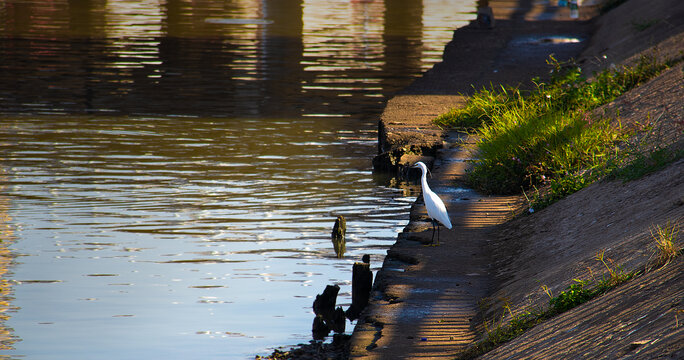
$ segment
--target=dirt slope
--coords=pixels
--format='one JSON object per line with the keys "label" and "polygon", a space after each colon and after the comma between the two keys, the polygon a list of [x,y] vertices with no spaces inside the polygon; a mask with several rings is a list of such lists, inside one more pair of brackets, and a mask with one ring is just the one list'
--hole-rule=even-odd
{"label": "dirt slope", "polygon": [[[488,299],[495,305],[485,313],[488,318],[500,315],[505,304],[516,314],[533,306],[547,306],[549,297],[540,287],[545,284],[556,296],[576,279],[595,279],[607,274],[607,268],[596,259],[597,252],[604,251],[610,267],[621,266],[624,271],[644,269],[654,255],[655,245],[651,232],[655,226],[670,223],[684,225],[684,161],[680,160],[665,169],[640,179],[626,183],[615,181],[597,183],[543,210],[500,226],[496,240],[490,243],[492,271],[500,283]],[[601,297],[546,322],[482,358],[653,358],[657,357],[682,358],[684,338],[682,327],[684,287],[682,273],[684,262],[680,259],[664,268],[651,272]],[[634,62],[642,55],[656,54],[662,58],[681,57],[684,41],[684,5],[673,1],[654,2],[631,0],[602,18],[590,45],[583,54],[587,68]],[[608,115],[615,118],[625,127],[642,130],[649,126],[652,130],[637,140],[644,152],[659,146],[680,149],[684,147],[684,67],[681,63],[648,83],[633,90],[594,112],[593,116]],[[635,26],[647,21],[652,24],[644,30]]]}

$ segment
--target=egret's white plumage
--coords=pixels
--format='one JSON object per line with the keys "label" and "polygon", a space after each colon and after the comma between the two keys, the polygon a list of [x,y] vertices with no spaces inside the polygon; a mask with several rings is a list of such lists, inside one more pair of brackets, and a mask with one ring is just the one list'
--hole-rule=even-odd
{"label": "egret's white plumage", "polygon": [[434,233],[435,221],[437,223],[438,244],[439,242],[439,225],[440,223],[448,229],[453,228],[445,206],[443,202],[436,193],[431,190],[427,182],[426,176],[428,171],[426,165],[422,162],[418,162],[412,166],[418,168],[420,168],[422,172],[421,179],[421,184],[423,196],[428,216],[432,219],[433,225],[433,242],[434,240]]}

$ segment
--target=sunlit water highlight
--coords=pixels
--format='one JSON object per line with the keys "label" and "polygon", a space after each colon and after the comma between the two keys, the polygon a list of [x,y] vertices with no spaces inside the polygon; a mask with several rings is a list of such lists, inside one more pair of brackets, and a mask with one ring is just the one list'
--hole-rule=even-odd
{"label": "sunlit water highlight", "polygon": [[[376,149],[376,121],[385,99],[438,60],[452,30],[471,16],[472,1],[401,1],[391,4],[382,2],[304,1],[285,6],[279,1],[208,2],[96,1],[90,9],[72,8],[65,2],[10,1],[0,12],[2,69],[0,91],[0,203],[2,219],[2,251],[11,250],[13,263],[2,262],[5,335],[0,335],[4,355],[34,359],[117,358],[158,358],[173,359],[248,358],[277,346],[309,341],[313,297],[331,282],[342,286],[339,302],[346,307],[350,300],[351,263],[370,253],[374,271],[379,268],[387,249],[406,222],[412,194],[383,186],[372,177],[370,160]],[[329,236],[336,215],[347,217],[347,253],[344,259],[335,258]]]}

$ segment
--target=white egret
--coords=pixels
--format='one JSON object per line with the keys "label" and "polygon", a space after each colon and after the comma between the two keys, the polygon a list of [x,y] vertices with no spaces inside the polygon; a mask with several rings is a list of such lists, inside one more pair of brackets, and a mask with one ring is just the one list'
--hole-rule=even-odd
{"label": "white egret", "polygon": [[427,182],[426,177],[428,170],[425,164],[419,161],[415,164],[412,167],[421,169],[422,173],[421,180],[422,193],[428,216],[431,220],[433,226],[433,230],[431,244],[434,242],[435,226],[437,229],[437,235],[438,239],[437,244],[439,244],[439,229],[440,223],[450,230],[452,227],[445,205],[438,195],[431,190]]}

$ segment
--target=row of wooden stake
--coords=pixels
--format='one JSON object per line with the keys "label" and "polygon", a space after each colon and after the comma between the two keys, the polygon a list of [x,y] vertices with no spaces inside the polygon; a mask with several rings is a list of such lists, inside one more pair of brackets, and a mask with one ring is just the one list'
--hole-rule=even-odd
{"label": "row of wooden stake", "polygon": [[[369,300],[372,287],[373,275],[370,269],[370,259],[369,255],[364,255],[361,262],[357,262],[353,264],[352,282],[352,305],[345,311],[341,307],[336,307],[336,301],[338,293],[341,288],[337,285],[327,285],[322,294],[317,295],[313,303],[313,308],[315,315],[312,327],[312,335],[315,340],[323,340],[332,330],[336,333],[342,333],[345,331],[346,319],[355,320],[367,305]],[[333,228],[332,235],[333,246],[338,258],[342,258],[344,254],[346,246],[345,242],[346,224],[344,217],[340,215],[337,219]]]}

